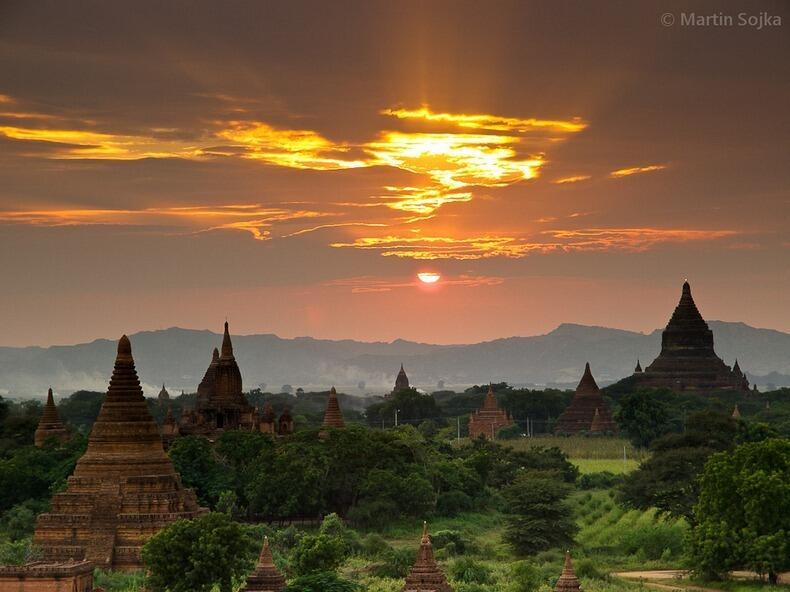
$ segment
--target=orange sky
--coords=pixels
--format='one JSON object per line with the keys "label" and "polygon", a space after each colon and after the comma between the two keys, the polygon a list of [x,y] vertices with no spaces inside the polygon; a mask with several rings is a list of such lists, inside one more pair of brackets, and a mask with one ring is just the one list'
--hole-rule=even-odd
{"label": "orange sky", "polygon": [[[4,316],[0,345],[69,343],[164,326],[215,327],[228,315],[237,331],[373,340],[402,338],[446,344],[545,332],[566,321],[648,331],[664,324],[685,276],[691,280],[706,317],[790,330],[786,307],[790,170],[787,166],[790,38],[784,28],[763,30],[662,27],[658,17],[672,6],[502,2],[494,13],[478,2],[286,4],[196,2],[186,6],[143,2],[130,6],[86,1],[79,11],[55,1],[34,9],[22,2],[4,4],[0,29],[0,258],[5,274],[0,301]],[[415,274],[428,271],[442,275],[434,286],[421,284]],[[714,6],[697,1],[697,12]]]}

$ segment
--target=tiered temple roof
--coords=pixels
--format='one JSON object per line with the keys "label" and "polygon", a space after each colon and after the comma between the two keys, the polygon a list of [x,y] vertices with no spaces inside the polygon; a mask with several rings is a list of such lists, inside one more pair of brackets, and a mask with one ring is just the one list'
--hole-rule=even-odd
{"label": "tiered temple roof", "polygon": [[282,592],[285,588],[285,578],[277,569],[274,564],[273,558],[269,543],[268,537],[264,537],[264,542],[257,566],[255,570],[247,579],[246,584],[241,592]]}
{"label": "tiered temple roof", "polygon": [[736,372],[732,370],[715,354],[713,334],[700,313],[693,299],[688,281],[683,284],[681,297],[662,335],[662,347],[659,356],[641,373],[636,373],[631,377],[635,382],[635,387],[668,388],[677,391],[693,390],[698,391],[733,390],[748,391],[749,387],[748,381],[738,367]]}
{"label": "tiered temple roof", "polygon": [[66,490],[53,496],[51,511],[38,516],[33,543],[41,548],[46,559],[54,561],[87,559],[100,568],[133,569],[141,567],[140,552],[145,542],[165,526],[181,518],[192,518],[205,511],[198,506],[194,493],[184,488],[171,461],[164,451],[158,427],[150,413],[136,372],[129,339],[125,335],[120,339],[112,378],[98,417],[91,431],[86,452],[78,461],[73,474],[68,478]]}
{"label": "tiered temple roof", "polygon": [[447,581],[446,577],[437,564],[434,557],[433,550],[426,521],[423,527],[423,533],[416,560],[406,580],[401,592],[453,592],[452,588]]}
{"label": "tiered temple roof", "polygon": [[333,428],[337,429],[344,428],[345,424],[339,404],[335,387],[333,386],[330,390],[323,422],[323,428]]}
{"label": "tiered temple roof", "polygon": [[34,440],[35,446],[40,447],[49,439],[53,438],[61,442],[66,442],[69,438],[69,433],[67,429],[60,419],[57,409],[54,402],[53,391],[49,388],[45,405],[37,428],[34,435]]}
{"label": "tiered temple roof", "polygon": [[220,350],[214,349],[212,360],[197,390],[197,402],[194,410],[182,416],[180,428],[181,433],[187,435],[201,435],[211,438],[219,436],[223,431],[236,429],[251,431],[256,430],[255,408],[249,404],[242,390],[242,376],[233,352],[228,323],[225,321],[222,345]]}
{"label": "tiered temple roof", "polygon": [[87,561],[72,561],[55,563],[38,561],[21,565],[8,565],[0,566],[0,592],[37,592],[50,591],[87,592],[93,589],[93,575],[94,565]]}
{"label": "tiered temple roof", "polygon": [[157,398],[159,403],[164,403],[162,404],[169,402],[170,398],[169,392],[167,390],[164,383],[163,382],[162,388],[158,394]]}
{"label": "tiered temple roof", "polygon": [[410,387],[410,383],[407,375],[404,369],[403,364],[401,364],[400,369],[397,375],[394,387],[392,393],[393,394],[403,390],[408,390]]}
{"label": "tiered temple roof", "polygon": [[581,589],[580,583],[575,574],[572,563],[570,552],[568,550],[566,553],[564,566],[561,575],[557,581],[555,587],[555,592],[579,592]]}
{"label": "tiered temple roof", "polygon": [[482,408],[474,412],[470,418],[469,423],[469,437],[473,439],[482,436],[493,439],[499,429],[513,425],[513,421],[507,413],[507,412],[499,407],[496,397],[493,391],[493,387],[490,385]]}
{"label": "tiered temple roof", "polygon": [[555,433],[562,434],[575,434],[580,432],[601,433],[617,432],[617,428],[612,418],[610,410],[591,372],[589,363],[586,363],[584,373],[578,385],[571,403],[560,416],[555,427]]}

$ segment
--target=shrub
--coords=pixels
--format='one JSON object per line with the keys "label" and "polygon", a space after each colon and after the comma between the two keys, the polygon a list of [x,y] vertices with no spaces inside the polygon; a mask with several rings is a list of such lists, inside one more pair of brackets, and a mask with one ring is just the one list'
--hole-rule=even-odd
{"label": "shrub", "polygon": [[412,549],[391,549],[386,553],[384,562],[375,566],[372,571],[375,576],[386,578],[404,578],[408,573],[414,561],[415,555]]}
{"label": "shrub", "polygon": [[519,561],[512,564],[509,571],[509,578],[510,582],[506,592],[534,592],[539,588],[543,580],[540,571],[533,565],[526,561]]}
{"label": "shrub", "polygon": [[287,592],[359,592],[361,589],[357,584],[341,578],[333,572],[319,572],[312,574],[298,577],[291,582],[287,588]]}
{"label": "shrub", "polygon": [[600,489],[608,489],[617,485],[623,481],[623,475],[616,475],[608,471],[601,471],[603,472],[591,473],[581,475],[578,481],[579,488],[583,490]]}
{"label": "shrub", "polygon": [[391,547],[382,536],[376,533],[371,533],[364,537],[361,542],[361,553],[368,558],[373,558],[385,555],[391,548]]}
{"label": "shrub", "polygon": [[592,560],[588,559],[582,559],[574,562],[574,569],[577,577],[591,579],[605,579],[605,574],[598,570]]}
{"label": "shrub", "polygon": [[661,559],[668,549],[671,555],[677,556],[682,552],[683,546],[684,529],[677,523],[660,522],[647,526],[641,526],[627,532],[623,536],[620,546],[622,551],[627,554],[642,554],[646,559],[653,560]]}
{"label": "shrub", "polygon": [[450,567],[450,573],[453,579],[459,582],[481,584],[485,584],[492,583],[492,570],[486,566],[477,562],[470,558],[464,557],[453,562]]}
{"label": "shrub", "polygon": [[468,511],[472,510],[474,505],[471,497],[462,491],[454,490],[442,493],[438,496],[437,503],[437,513],[442,516],[455,516],[462,512]]}
{"label": "shrub", "polygon": [[431,535],[431,541],[435,549],[447,549],[449,555],[457,554],[461,555],[467,552],[471,542],[458,531],[454,530],[441,530]]}

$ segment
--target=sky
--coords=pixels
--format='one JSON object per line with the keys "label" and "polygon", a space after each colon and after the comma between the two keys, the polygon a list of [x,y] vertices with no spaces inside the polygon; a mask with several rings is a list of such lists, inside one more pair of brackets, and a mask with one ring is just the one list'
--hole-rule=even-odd
{"label": "sky", "polygon": [[[456,343],[544,333],[566,321],[649,332],[665,324],[688,277],[703,316],[790,331],[787,294],[790,289],[790,10],[786,2],[533,2],[529,1],[135,2],[0,1],[0,346],[65,344],[172,326],[219,330],[227,317],[234,333]],[[688,15],[733,18],[714,18],[691,26]]]}

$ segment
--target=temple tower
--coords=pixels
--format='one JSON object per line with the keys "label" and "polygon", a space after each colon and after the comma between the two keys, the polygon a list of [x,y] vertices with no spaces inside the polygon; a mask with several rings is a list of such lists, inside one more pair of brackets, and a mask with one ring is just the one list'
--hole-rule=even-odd
{"label": "temple tower", "polygon": [[499,429],[515,424],[506,411],[499,407],[492,385],[490,385],[482,408],[474,412],[470,418],[469,423],[469,437],[473,439],[482,436],[490,439],[494,439]]}
{"label": "temple tower", "polygon": [[611,412],[591,372],[590,365],[586,363],[584,372],[570,404],[560,416],[555,427],[555,433],[562,434],[575,434],[580,432],[611,433],[617,432],[617,427],[611,416]]}
{"label": "temple tower", "polygon": [[581,589],[580,583],[575,574],[572,563],[570,552],[566,551],[565,561],[562,573],[555,585],[555,592],[579,592]]}
{"label": "temple tower", "polygon": [[163,405],[168,403],[170,401],[170,397],[169,393],[166,388],[163,382],[162,388],[158,394],[157,399],[159,404]]}
{"label": "temple tower", "polygon": [[258,428],[261,433],[265,433],[273,435],[277,434],[276,416],[273,408],[270,402],[265,402],[258,425]]}
{"label": "temple tower", "polygon": [[452,588],[447,581],[445,576],[435,561],[430,537],[428,533],[427,522],[424,522],[423,533],[416,560],[400,592],[453,592]]}
{"label": "temple tower", "polygon": [[151,416],[136,372],[129,339],[125,335],[120,339],[112,378],[98,417],[90,433],[87,450],[77,463],[73,475],[68,478],[66,490],[53,496],[51,512],[40,514],[35,527],[34,544],[41,548],[46,559],[55,561],[87,559],[102,569],[139,569],[141,565],[140,552],[144,543],[165,526],[181,518],[190,519],[205,511],[198,506],[194,493],[184,488],[169,457],[165,454],[158,426]]}
{"label": "temple tower", "polygon": [[294,421],[290,411],[290,408],[286,406],[283,411],[278,421],[278,434],[282,436],[291,435],[294,430]]}
{"label": "temple tower", "polygon": [[268,537],[264,537],[264,542],[257,566],[255,570],[247,579],[246,584],[241,592],[282,592],[285,588],[285,577],[279,572],[274,564],[273,558],[269,543]]}
{"label": "temple tower", "polygon": [[395,385],[391,393],[393,395],[400,391],[410,389],[410,383],[407,375],[404,369],[403,363],[401,364],[400,369],[396,377]]}
{"label": "temple tower", "polygon": [[340,429],[345,427],[343,416],[340,407],[335,387],[333,386],[330,390],[323,422],[323,428],[331,428]]}
{"label": "temple tower", "polygon": [[216,378],[216,370],[219,363],[219,350],[214,348],[211,361],[202,380],[197,389],[197,407],[207,406],[214,397]]}
{"label": "temple tower", "polygon": [[69,433],[65,426],[60,419],[57,409],[54,402],[53,391],[49,388],[45,405],[37,428],[34,435],[34,445],[41,448],[48,439],[53,438],[60,442],[66,442],[69,438]]}

